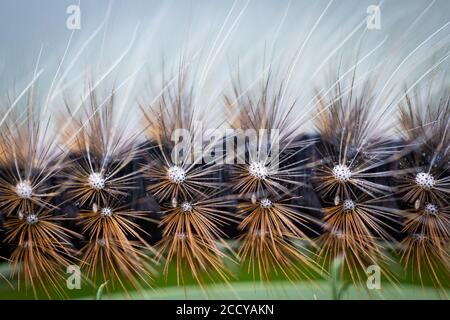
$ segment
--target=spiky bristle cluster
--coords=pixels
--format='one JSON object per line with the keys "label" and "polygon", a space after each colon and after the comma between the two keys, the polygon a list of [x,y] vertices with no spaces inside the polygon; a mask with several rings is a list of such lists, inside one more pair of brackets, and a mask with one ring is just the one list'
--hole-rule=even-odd
{"label": "spiky bristle cluster", "polygon": [[255,140],[249,143],[250,149],[247,153],[237,154],[238,164],[234,165],[231,178],[232,188],[239,200],[238,215],[241,221],[238,227],[241,230],[239,256],[241,263],[248,266],[247,272],[264,281],[268,281],[273,274],[293,280],[309,277],[318,270],[311,253],[305,247],[311,244],[309,237],[302,229],[307,229],[312,220],[302,211],[302,207],[293,203],[301,187],[305,186],[303,179],[306,173],[308,159],[301,156],[302,152],[313,144],[314,140],[299,140],[296,134],[296,120],[288,115],[283,118],[279,118],[281,112],[283,101],[279,94],[284,91],[284,83],[276,88],[269,76],[264,83],[260,92],[247,92],[237,82],[234,89],[235,95],[226,97],[227,106],[231,115],[230,125],[236,129],[250,130],[260,133],[260,129],[266,130],[265,135],[256,135]]}
{"label": "spiky bristle cluster", "polygon": [[[450,142],[450,93],[446,90],[440,89],[438,95],[424,102],[422,92],[417,91],[412,95],[407,95],[400,109],[400,121],[402,125],[402,134],[406,143],[410,146],[404,153],[399,161],[401,174],[397,175],[397,192],[402,198],[405,209],[403,213],[404,223],[403,232],[408,235],[402,242],[402,259],[409,270],[419,274],[420,281],[427,277],[436,285],[440,286],[448,279],[450,270],[450,257],[448,249],[450,242],[449,232],[450,226],[449,208],[450,204],[450,178],[449,171],[450,152],[449,148]],[[423,103],[427,103],[426,111],[421,109]]]}
{"label": "spiky bristle cluster", "polygon": [[[190,274],[201,286],[205,280],[228,281],[230,276],[225,267],[225,261],[231,258],[221,249],[228,247],[222,239],[226,235],[221,229],[227,225],[231,218],[227,208],[228,200],[220,200],[218,192],[221,185],[217,175],[221,169],[215,161],[203,162],[202,153],[193,152],[194,142],[192,135],[184,144],[189,146],[180,152],[170,135],[177,130],[185,130],[195,135],[197,132],[196,123],[203,123],[205,119],[204,115],[197,114],[194,105],[196,97],[185,73],[178,74],[179,84],[170,88],[153,104],[140,106],[144,115],[149,148],[146,158],[147,162],[142,168],[142,175],[148,182],[147,191],[159,201],[162,217],[160,224],[163,238],[156,244],[158,248],[157,260],[165,259],[163,272],[167,278],[171,264],[175,264],[177,269],[177,284],[185,283],[185,273]],[[200,145],[205,150],[215,147],[218,142],[211,141]]]}
{"label": "spiky bristle cluster", "polygon": [[[351,82],[349,90],[342,90],[346,82],[339,76],[334,89],[316,96],[315,124],[318,135],[312,138],[299,129],[304,120],[295,115],[296,99],[289,100],[284,82],[278,85],[268,76],[260,90],[246,90],[237,82],[231,95],[225,95],[225,105],[231,114],[228,125],[237,132],[241,129],[259,133],[262,128],[266,135],[256,135],[251,143],[242,138],[244,148],[221,150],[232,140],[240,140],[239,134],[199,142],[192,136],[181,149],[172,138],[173,131],[182,130],[197,134],[197,123],[210,123],[209,115],[196,109],[196,91],[182,72],[178,85],[163,85],[169,88],[151,103],[141,103],[145,130],[130,133],[116,121],[113,93],[100,103],[93,89],[81,105],[83,114],[74,112],[71,103],[67,102],[67,112],[58,123],[58,139],[49,139],[34,111],[30,112],[22,127],[14,114],[6,114],[5,129],[0,132],[0,208],[4,215],[5,245],[11,252],[8,257],[22,286],[31,286],[37,296],[42,290],[48,297],[64,295],[64,268],[72,264],[79,265],[87,282],[96,285],[108,282],[108,288],[127,290],[150,286],[160,263],[166,279],[174,265],[178,284],[186,284],[191,277],[201,285],[216,281],[228,283],[233,277],[230,266],[237,262],[244,266],[243,271],[264,282],[278,277],[294,281],[323,276],[336,259],[343,261],[341,269],[356,285],[365,282],[365,269],[371,265],[379,265],[387,279],[394,280],[388,268],[392,256],[399,252],[407,271],[411,270],[423,280],[429,275],[436,286],[445,286],[449,268],[450,215],[449,132],[450,106],[447,92],[428,113],[421,113],[421,103],[408,96],[400,110],[402,141],[395,141],[384,134],[382,112],[376,112],[377,100],[371,82],[363,83],[361,91]],[[236,157],[232,164],[220,162],[231,154]]]}
{"label": "spiky bristle cluster", "polygon": [[374,111],[376,99],[370,96],[372,83],[366,82],[357,94],[356,88],[351,86],[348,91],[343,91],[344,81],[337,80],[333,91],[326,96],[319,94],[317,96],[319,111],[316,121],[316,127],[322,139],[317,145],[318,158],[317,167],[312,178],[313,185],[321,195],[321,201],[324,206],[323,228],[324,232],[319,238],[320,248],[319,255],[325,264],[330,264],[336,258],[342,259],[341,272],[348,273],[353,281],[360,280],[364,277],[367,266],[372,265],[382,266],[386,262],[379,241],[394,241],[391,233],[398,226],[397,217],[398,213],[395,209],[385,205],[386,200],[392,193],[391,187],[379,181],[380,174],[393,175],[393,171],[380,172],[389,165],[394,152],[387,137],[381,134],[379,119]]}

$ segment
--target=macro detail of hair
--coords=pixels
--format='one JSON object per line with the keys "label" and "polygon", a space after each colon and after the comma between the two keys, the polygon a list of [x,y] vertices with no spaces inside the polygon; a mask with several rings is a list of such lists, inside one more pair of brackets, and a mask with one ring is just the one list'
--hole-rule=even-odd
{"label": "macro detail of hair", "polygon": [[[429,87],[406,96],[400,110],[400,122],[407,150],[400,160],[400,168],[403,172],[398,176],[397,189],[405,208],[403,213],[404,221],[403,232],[407,234],[406,238],[402,241],[402,259],[409,269],[418,271],[419,280],[427,274],[438,287],[449,278],[450,258],[448,250],[450,238],[450,218],[449,214],[450,196],[450,178],[449,174],[450,154],[449,150],[450,144],[450,93],[447,88],[439,86],[435,95],[430,92],[434,87],[430,84]],[[427,112],[420,113],[419,108],[423,103],[427,104]],[[445,273],[441,275],[436,269],[444,269]]]}
{"label": "macro detail of hair", "polygon": [[[381,134],[383,126],[373,114],[373,86],[370,81],[363,83],[361,88],[356,87],[352,79],[348,87],[339,80],[335,81],[337,87],[326,98],[318,94],[318,108],[316,124],[321,140],[317,145],[319,159],[312,180],[324,204],[323,233],[320,237],[320,247],[319,256],[329,263],[338,256],[343,256],[342,272],[348,272],[353,281],[365,279],[364,271],[367,265],[384,265],[387,258],[378,242],[380,240],[396,242],[389,232],[389,228],[395,231],[397,210],[383,205],[383,201],[393,194],[391,187],[379,182],[376,177],[393,174],[384,169],[394,151],[389,140]],[[383,274],[388,274],[386,269]]]}
{"label": "macro detail of hair", "polygon": [[[406,296],[448,298],[450,287],[450,148],[449,5],[443,1],[384,1],[377,6],[382,15],[381,26],[370,25],[368,15],[373,4],[354,0],[282,1],[218,1],[214,3],[174,0],[177,6],[137,0],[134,4],[110,3],[80,5],[83,13],[81,26],[47,34],[37,27],[44,41],[38,51],[18,27],[17,34],[27,49],[22,57],[7,36],[0,33],[0,41],[12,49],[0,57],[0,168],[0,296],[42,299],[88,298],[241,298],[338,298],[347,294],[352,298],[388,298],[404,291]],[[46,44],[52,37],[61,42],[51,53]],[[16,58],[14,71],[3,61]],[[12,13],[18,8],[7,5]]]}
{"label": "macro detail of hair", "polygon": [[[274,274],[281,274],[289,279],[309,278],[308,273],[318,270],[309,250],[304,247],[302,242],[313,243],[300,227],[308,228],[311,218],[301,212],[301,206],[295,204],[295,197],[301,197],[301,188],[305,186],[306,169],[308,165],[308,158],[302,158],[302,151],[314,143],[314,139],[302,139],[294,117],[295,102],[288,106],[287,111],[281,106],[285,92],[284,84],[275,84],[269,73],[259,88],[245,93],[242,83],[236,83],[233,87],[234,95],[224,97],[230,114],[231,125],[235,130],[250,131],[256,134],[255,145],[248,144],[249,150],[237,156],[237,164],[232,166],[231,184],[239,203],[237,215],[242,219],[238,227],[242,232],[240,239],[239,259],[245,264],[249,264],[247,270],[256,278],[267,281]],[[267,130],[264,135],[260,135],[261,130]]]}

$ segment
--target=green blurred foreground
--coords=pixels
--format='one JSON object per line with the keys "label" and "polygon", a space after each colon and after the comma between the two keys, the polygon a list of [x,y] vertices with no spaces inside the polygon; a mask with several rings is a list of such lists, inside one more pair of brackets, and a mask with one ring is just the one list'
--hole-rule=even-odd
{"label": "green blurred foreground", "polygon": [[[364,285],[357,288],[352,284],[345,285],[341,279],[335,279],[332,275],[326,278],[317,274],[312,281],[291,282],[280,277],[272,282],[263,284],[258,281],[253,281],[252,276],[248,275],[246,271],[235,265],[230,267],[236,276],[229,284],[221,283],[209,283],[202,288],[191,278],[184,278],[185,286],[177,286],[177,277],[175,268],[171,268],[167,280],[161,275],[152,280],[153,288],[145,288],[141,290],[129,289],[127,293],[118,287],[113,288],[108,284],[99,291],[99,285],[83,282],[80,290],[66,290],[68,299],[187,299],[316,299],[432,299],[448,299],[450,295],[450,288],[438,290],[432,287],[430,283],[426,283],[422,286],[412,278],[398,278],[398,283],[394,285],[386,280],[382,281],[380,290],[367,290]],[[16,279],[11,279],[9,284],[5,279],[0,279],[0,299],[34,299],[33,291],[23,289],[19,292],[10,286],[17,287]],[[0,266],[0,272],[9,279],[9,266],[3,262]],[[344,288],[340,294],[335,294],[340,288]],[[39,294],[39,298],[47,299],[45,295]]]}

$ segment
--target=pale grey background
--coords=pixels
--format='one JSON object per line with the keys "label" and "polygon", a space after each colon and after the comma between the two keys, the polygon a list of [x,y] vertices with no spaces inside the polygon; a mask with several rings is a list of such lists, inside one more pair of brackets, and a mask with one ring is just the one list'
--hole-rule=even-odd
{"label": "pale grey background", "polygon": [[[66,28],[66,6],[77,4],[78,0],[0,0],[0,97],[22,90],[32,78],[41,47],[42,51],[38,69],[44,68],[38,82],[40,96],[44,99],[55,75],[56,83],[92,33],[105,21],[104,25],[73,65],[62,82],[66,85],[64,93],[75,100],[85,93],[87,80],[97,80],[107,71],[130,43],[135,27],[137,34],[129,52],[99,86],[105,92],[131,75],[138,68],[143,68],[119,92],[119,103],[127,111],[125,116],[137,117],[136,101],[153,97],[156,93],[147,90],[150,82],[158,82],[161,76],[161,61],[165,61],[168,70],[176,70],[181,55],[185,55],[189,61],[194,57],[191,68],[198,73],[209,70],[199,91],[198,107],[208,110],[214,107],[220,108],[222,101],[221,93],[229,89],[231,75],[236,72],[238,63],[245,83],[250,84],[260,76],[264,62],[272,61],[279,80],[287,77],[287,71],[314,24],[329,2],[328,0],[284,0],[280,1],[258,0],[189,0],[158,1],[154,0],[81,0],[81,30],[75,31],[68,47],[68,43],[72,31]],[[329,85],[329,74],[336,71],[341,57],[344,70],[356,63],[358,42],[362,39],[359,58],[371,51],[387,37],[384,43],[358,67],[358,73],[363,75],[385,59],[376,71],[381,87],[396,69],[389,86],[394,91],[383,101],[393,101],[395,96],[400,96],[406,85],[414,83],[431,66],[449,53],[450,27],[446,27],[430,39],[412,55],[407,56],[430,35],[450,21],[450,0],[385,0],[381,6],[381,30],[367,31],[363,26],[312,76],[325,59],[367,15],[366,10],[376,0],[335,0],[328,9],[305,45],[292,73],[289,90],[289,98],[300,98],[300,105],[308,105],[314,89]],[[445,75],[450,65],[448,59],[434,70]],[[52,99],[51,110],[60,109],[62,94]],[[211,61],[210,68],[205,68],[205,61]],[[299,108],[297,114],[310,111]]]}

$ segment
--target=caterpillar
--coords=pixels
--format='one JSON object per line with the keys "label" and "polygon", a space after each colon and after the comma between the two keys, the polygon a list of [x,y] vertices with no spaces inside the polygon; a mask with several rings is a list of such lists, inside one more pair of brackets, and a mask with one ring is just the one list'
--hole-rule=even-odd
{"label": "caterpillar", "polygon": [[[186,291],[189,286],[199,287],[206,298],[215,285],[223,285],[235,296],[234,284],[241,280],[269,288],[271,284],[323,283],[336,277],[359,290],[367,290],[368,268],[376,266],[389,287],[406,282],[433,288],[445,298],[449,287],[450,195],[450,102],[448,66],[448,20],[433,30],[423,29],[424,39],[414,32],[427,14],[446,5],[432,3],[414,17],[406,31],[390,40],[386,31],[372,29],[357,15],[342,26],[346,35],[335,34],[319,46],[316,33],[323,36],[337,21],[330,16],[342,8],[332,1],[316,4],[320,10],[304,37],[285,39],[285,23],[293,27],[290,2],[266,40],[245,47],[239,40],[257,33],[234,33],[240,24],[255,22],[246,15],[248,4],[233,4],[215,38],[199,41],[202,35],[211,31],[195,29],[204,22],[188,26],[181,52],[163,54],[162,66],[155,66],[154,51],[165,43],[157,36],[152,43],[138,27],[116,48],[109,48],[106,33],[109,16],[79,46],[73,56],[69,49],[76,31],[71,35],[54,75],[43,72],[41,48],[30,79],[17,94],[8,83],[0,102],[0,232],[1,284],[7,283],[8,294],[45,299],[70,298],[67,270],[79,269],[82,286],[92,294],[98,290],[108,297],[146,297],[148,291],[171,285]],[[101,33],[105,32],[97,53],[89,50]],[[410,49],[411,35],[421,39],[418,45]],[[89,56],[85,70],[79,59]],[[220,73],[227,60],[230,70]],[[118,32],[116,41],[123,40]]]}

